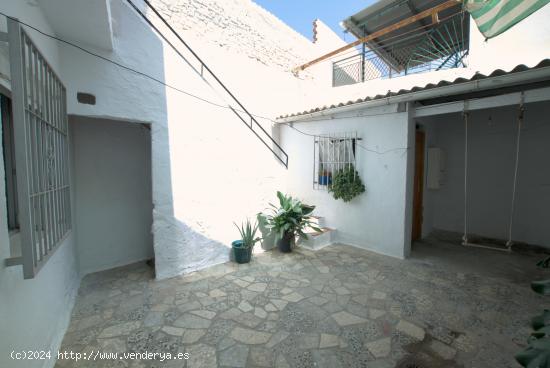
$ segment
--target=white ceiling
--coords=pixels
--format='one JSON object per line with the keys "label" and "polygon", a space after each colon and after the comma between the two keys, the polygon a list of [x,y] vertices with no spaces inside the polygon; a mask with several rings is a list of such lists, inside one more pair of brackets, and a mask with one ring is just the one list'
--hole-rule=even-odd
{"label": "white ceiling", "polygon": [[39,0],[40,7],[54,30],[57,36],[64,39],[76,42],[83,46],[88,45],[97,49],[108,50],[112,50],[113,45],[110,12],[110,5],[109,0]]}

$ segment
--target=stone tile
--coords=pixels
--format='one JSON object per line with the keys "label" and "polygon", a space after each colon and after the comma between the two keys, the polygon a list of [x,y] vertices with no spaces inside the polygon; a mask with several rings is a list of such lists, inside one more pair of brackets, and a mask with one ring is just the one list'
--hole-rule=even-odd
{"label": "stone tile", "polygon": [[340,342],[340,340],[339,336],[335,335],[327,334],[321,334],[320,338],[319,349],[328,348],[339,346]]}
{"label": "stone tile", "polygon": [[126,345],[125,340],[124,340],[120,338],[109,338],[107,339],[101,339],[98,341],[101,348],[102,352],[109,353],[118,353],[125,352],[126,350]]}
{"label": "stone tile", "polygon": [[215,348],[202,344],[192,345],[187,348],[187,353],[189,353],[189,358],[187,361],[187,368],[209,368],[216,367],[217,365],[216,351]]}
{"label": "stone tile", "polygon": [[240,328],[242,327],[235,327],[231,332],[230,336],[235,340],[249,345],[254,344],[264,344],[268,342],[272,335],[272,334],[265,332],[258,331],[250,329]]}
{"label": "stone tile", "polygon": [[283,296],[282,299],[283,299],[289,302],[298,302],[304,298],[302,295],[296,292],[294,292]]}
{"label": "stone tile", "polygon": [[284,331],[277,331],[276,333],[272,335],[270,339],[266,345],[266,347],[271,348],[282,342],[290,335],[288,332]]}
{"label": "stone tile", "polygon": [[198,316],[209,320],[213,319],[216,315],[216,313],[212,311],[206,310],[196,310],[189,313],[191,313]]}
{"label": "stone tile", "polygon": [[425,330],[420,327],[416,325],[404,320],[400,320],[396,327],[397,330],[402,332],[416,339],[421,341],[424,339],[425,335]]}
{"label": "stone tile", "polygon": [[388,356],[391,350],[391,339],[389,337],[366,343],[365,346],[368,351],[376,358],[383,358]]}
{"label": "stone tile", "polygon": [[375,310],[374,308],[369,310],[369,318],[374,319],[376,319],[386,314],[386,312],[382,310],[376,309]]}
{"label": "stone tile", "polygon": [[184,334],[182,338],[182,343],[185,344],[192,344],[196,342],[202,338],[206,333],[207,330],[203,329],[188,329],[190,330],[185,330]]}
{"label": "stone tile", "polygon": [[246,367],[249,352],[249,348],[250,347],[238,344],[219,353],[220,364],[224,366],[240,368],[241,367]]}
{"label": "stone tile", "polygon": [[286,288],[286,287],[282,289],[281,290],[281,294],[285,295],[290,293],[294,290],[290,288]]}
{"label": "stone tile", "polygon": [[340,326],[346,326],[363,323],[367,322],[367,320],[363,318],[356,316],[345,311],[341,311],[336,313],[331,316]]}
{"label": "stone tile", "polygon": [[251,283],[240,279],[236,279],[232,281],[237,285],[242,288],[245,288],[249,286],[250,284]]}
{"label": "stone tile", "polygon": [[250,350],[249,359],[251,366],[258,367],[273,367],[274,361],[273,354],[271,350],[266,348],[253,346]]}
{"label": "stone tile", "polygon": [[210,320],[197,316],[193,314],[185,314],[174,321],[174,326],[179,327],[190,329],[202,329],[210,327],[211,322]]}
{"label": "stone tile", "polygon": [[267,284],[265,283],[255,283],[248,286],[247,290],[258,292],[263,292],[266,290],[267,286]]}
{"label": "stone tile", "polygon": [[131,332],[139,328],[141,323],[137,321],[128,322],[119,324],[105,328],[99,335],[98,338],[106,338],[119,336],[123,335],[127,335]]}
{"label": "stone tile", "polygon": [[267,317],[267,312],[263,309],[260,307],[255,307],[254,311],[254,315],[256,315],[258,317],[263,319]]}
{"label": "stone tile", "polygon": [[307,300],[314,304],[318,306],[321,306],[327,303],[328,301],[328,300],[322,297],[318,296],[315,296],[311,297]]}
{"label": "stone tile", "polygon": [[[445,262],[453,262],[451,257],[439,263],[411,258],[405,261],[394,259],[338,244],[316,252],[296,251],[289,255],[266,251],[245,267],[228,264],[180,278],[152,282],[152,272],[145,265],[127,270],[108,271],[86,276],[82,281],[72,320],[61,349],[83,352],[94,349],[108,351],[129,350],[193,351],[195,355],[188,366],[225,366],[223,361],[235,366],[305,367],[330,368],[347,367],[392,368],[407,354],[406,345],[422,340],[425,353],[449,362],[449,366],[471,366],[475,363],[486,368],[498,368],[514,365],[515,342],[523,343],[529,332],[516,316],[535,314],[538,301],[528,288],[511,282],[489,269],[482,269],[488,275],[453,271],[459,267],[447,267]],[[511,273],[520,268],[523,273],[512,279],[527,280],[528,267],[517,267],[518,257],[507,255],[503,263]],[[150,366],[143,362],[131,362],[127,368],[182,368],[185,362],[172,361]],[[477,251],[474,256],[456,246],[453,254],[481,257]],[[74,362],[57,363],[58,368],[79,368]],[[327,275],[320,272],[319,267],[325,267],[330,271]],[[494,337],[495,328],[499,330],[499,338]],[[504,327],[501,323],[502,319],[510,322]],[[514,303],[519,297],[524,303]]]}
{"label": "stone tile", "polygon": [[271,299],[271,303],[279,310],[281,311],[287,306],[288,302],[288,301],[283,300],[279,299]]}
{"label": "stone tile", "polygon": [[171,326],[164,326],[160,329],[164,332],[170,335],[175,336],[183,336],[185,329]]}
{"label": "stone tile", "polygon": [[239,309],[244,312],[249,312],[253,310],[254,308],[251,304],[246,301],[242,301],[238,306]]}
{"label": "stone tile", "polygon": [[163,313],[161,312],[149,312],[145,317],[143,324],[146,328],[147,327],[159,326],[163,324]]}
{"label": "stone tile", "polygon": [[457,350],[439,341],[435,340],[431,341],[431,342],[429,346],[431,350],[443,359],[446,360],[450,360],[454,359]]}

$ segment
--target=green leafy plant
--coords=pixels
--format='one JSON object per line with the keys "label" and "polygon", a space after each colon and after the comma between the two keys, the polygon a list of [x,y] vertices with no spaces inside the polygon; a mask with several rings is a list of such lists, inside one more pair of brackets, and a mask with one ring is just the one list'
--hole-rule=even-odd
{"label": "green leafy plant", "polygon": [[345,202],[348,202],[357,196],[365,192],[365,187],[358,173],[352,164],[346,167],[337,171],[332,180],[332,185],[329,189],[335,199],[341,199]]}
{"label": "green leafy plant", "polygon": [[282,239],[285,233],[290,234],[297,235],[304,239],[308,239],[304,231],[307,228],[312,228],[313,230],[321,232],[321,229],[315,227],[311,221],[311,214],[316,207],[304,204],[300,201],[290,196],[286,196],[278,190],[277,195],[279,202],[279,206],[271,205],[273,214],[266,215],[267,223],[268,223],[267,228],[276,234],[277,239]]}
{"label": "green leafy plant", "polygon": [[248,218],[240,227],[235,223],[234,223],[239,231],[243,243],[242,248],[252,248],[258,241],[262,241],[260,237],[256,237],[256,233],[258,230],[258,224],[255,222],[253,226]]}
{"label": "green leafy plant", "polygon": [[[531,325],[534,331],[532,332],[527,341],[528,345],[526,349],[515,355],[516,360],[524,367],[531,368],[550,368],[550,310],[544,310],[542,314],[534,317],[531,321]],[[531,286],[532,290],[542,295],[550,295],[550,280],[532,281]],[[550,268],[550,256],[544,260],[540,261],[537,265],[543,268]]]}

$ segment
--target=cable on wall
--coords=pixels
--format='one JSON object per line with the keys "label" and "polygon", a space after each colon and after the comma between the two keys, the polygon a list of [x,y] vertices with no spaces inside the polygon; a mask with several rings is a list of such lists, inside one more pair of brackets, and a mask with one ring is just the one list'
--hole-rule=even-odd
{"label": "cable on wall", "polygon": [[[0,15],[12,20],[33,30],[46,37],[50,38],[67,45],[75,48],[93,57],[95,57],[120,68],[146,78],[175,91],[209,104],[216,107],[231,110],[235,110],[239,112],[245,112],[227,105],[223,105],[199,96],[170,84],[149,74],[145,73],[87,49],[75,43],[47,33],[38,28],[16,18],[8,15],[0,11]],[[250,114],[255,117],[266,120],[272,123],[285,125],[297,132],[303,135],[310,136],[319,136],[306,133],[296,128],[289,123],[284,123],[278,122],[268,117],[255,114]],[[409,147],[403,147],[395,148],[383,151],[372,149],[357,143],[357,145],[365,151],[382,155],[390,152],[409,149]],[[344,117],[333,117],[329,120],[354,119],[361,117],[388,115],[394,113],[379,113],[375,114],[359,114],[354,116]],[[324,121],[327,119],[311,119],[310,122],[320,121]]]}

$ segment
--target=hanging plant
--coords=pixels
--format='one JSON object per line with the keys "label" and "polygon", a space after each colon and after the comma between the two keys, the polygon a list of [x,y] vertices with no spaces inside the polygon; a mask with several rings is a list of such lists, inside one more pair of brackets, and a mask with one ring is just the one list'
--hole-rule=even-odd
{"label": "hanging plant", "polygon": [[341,199],[345,202],[349,202],[355,197],[365,192],[365,187],[358,173],[352,165],[351,165],[339,170],[338,170],[332,179],[332,185],[329,189],[335,199]]}

